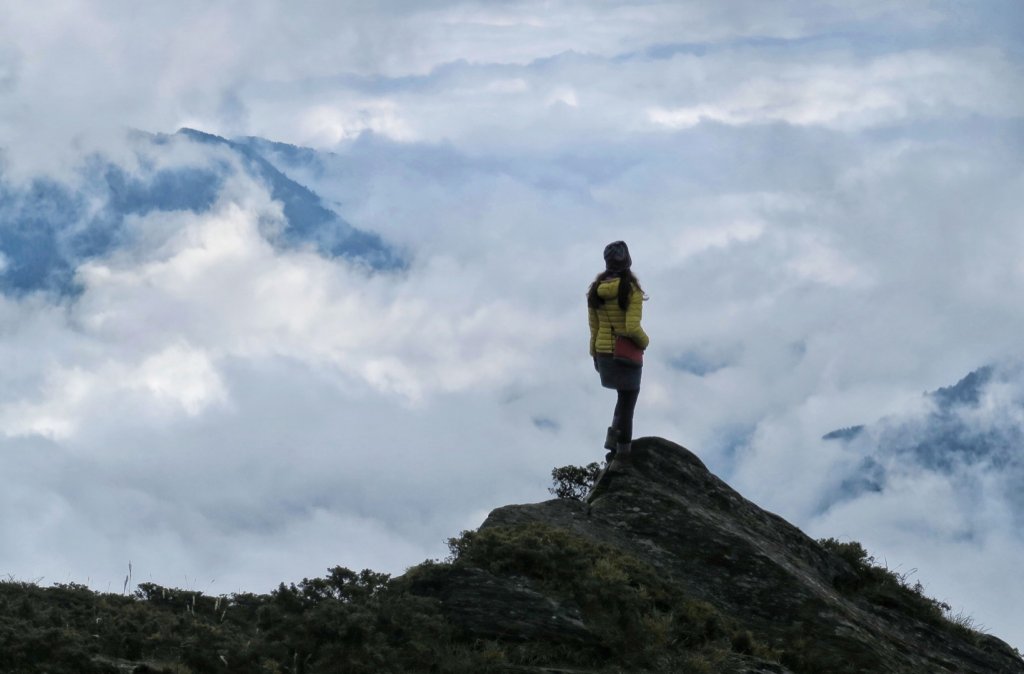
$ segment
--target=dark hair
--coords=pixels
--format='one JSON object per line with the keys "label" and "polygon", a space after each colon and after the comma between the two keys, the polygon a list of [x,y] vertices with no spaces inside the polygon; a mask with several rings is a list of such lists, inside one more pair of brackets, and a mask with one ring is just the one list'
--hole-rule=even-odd
{"label": "dark hair", "polygon": [[621,271],[606,271],[599,273],[590,286],[587,293],[588,306],[596,309],[604,304],[604,299],[598,296],[598,287],[601,282],[615,278],[619,278],[620,282],[618,290],[617,303],[621,310],[625,311],[629,305],[634,284],[643,297],[644,292],[637,278],[629,268]]}

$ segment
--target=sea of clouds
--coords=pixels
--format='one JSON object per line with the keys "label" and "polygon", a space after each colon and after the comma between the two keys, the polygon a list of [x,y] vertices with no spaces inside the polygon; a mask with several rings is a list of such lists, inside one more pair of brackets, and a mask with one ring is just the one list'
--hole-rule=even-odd
{"label": "sea of clouds", "polygon": [[[98,157],[145,183],[159,167],[209,168],[226,177],[204,207],[127,213],[110,244],[72,258],[74,289],[6,290],[0,302],[0,575],[118,589],[131,560],[135,578],[214,592],[259,591],[340,565],[392,572],[446,552],[443,539],[480,523],[491,507],[546,498],[551,467],[598,460],[614,396],[599,388],[589,360],[583,295],[609,240],[626,239],[647,294],[643,323],[652,337],[635,429],[684,443],[743,494],[815,535],[860,540],[880,559],[1018,647],[1024,642],[1024,583],[1013,570],[1024,551],[1019,452],[1024,229],[1018,202],[1024,186],[1024,59],[1017,39],[1024,17],[1015,3],[838,3],[574,3],[226,3],[165,6],[80,1],[58,6],[0,6],[0,194],[24,196],[45,179],[79,196],[83,219],[111,199],[88,172]],[[314,193],[353,226],[379,235],[408,262],[384,271],[310,246],[275,245],[287,218],[268,185],[229,152],[177,135],[158,150],[130,129],[170,133],[184,125],[238,140]],[[944,407],[933,392],[992,364],[975,397]],[[862,424],[856,438],[823,440],[829,431]],[[957,442],[943,444],[935,428],[956,428]],[[949,458],[936,464],[920,445]]]}

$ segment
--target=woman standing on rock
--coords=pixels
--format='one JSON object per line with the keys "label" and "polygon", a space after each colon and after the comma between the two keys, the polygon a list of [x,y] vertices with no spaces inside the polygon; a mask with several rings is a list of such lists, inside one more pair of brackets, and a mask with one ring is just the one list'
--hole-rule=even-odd
{"label": "woman standing on rock", "polygon": [[624,241],[615,241],[604,248],[604,257],[606,270],[598,275],[587,292],[590,334],[590,352],[603,387],[616,390],[618,395],[611,426],[608,430],[605,443],[607,462],[628,456],[631,445],[634,409],[638,398],[642,372],[642,351],[648,347],[649,339],[641,326],[642,302],[647,298],[631,270],[631,257]]}

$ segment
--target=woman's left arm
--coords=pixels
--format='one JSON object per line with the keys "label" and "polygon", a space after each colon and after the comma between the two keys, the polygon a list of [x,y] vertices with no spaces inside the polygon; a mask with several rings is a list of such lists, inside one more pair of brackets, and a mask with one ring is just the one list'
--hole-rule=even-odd
{"label": "woman's left arm", "polygon": [[634,287],[630,300],[629,305],[625,313],[625,335],[631,339],[642,349],[646,349],[649,343],[649,338],[641,326],[643,297],[642,293]]}

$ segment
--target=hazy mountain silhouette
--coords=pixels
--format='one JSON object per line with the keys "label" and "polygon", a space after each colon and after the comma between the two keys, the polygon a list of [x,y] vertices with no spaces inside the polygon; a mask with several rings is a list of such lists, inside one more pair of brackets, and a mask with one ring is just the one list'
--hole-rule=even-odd
{"label": "hazy mountain silhouette", "polygon": [[[17,186],[0,176],[0,291],[21,293],[40,289],[65,294],[75,292],[74,271],[80,264],[130,243],[124,219],[162,211],[207,212],[215,203],[226,181],[235,171],[242,170],[267,188],[272,198],[282,203],[286,226],[269,237],[274,245],[285,249],[312,246],[323,256],[348,258],[380,271],[404,267],[404,257],[377,235],[357,229],[323,204],[318,195],[288,177],[259,155],[252,144],[240,144],[192,129],[183,129],[173,135],[134,133],[131,140],[146,150],[139,155],[139,166],[129,170],[101,155],[90,156],[79,170],[79,181],[72,185],[43,176]],[[150,155],[173,151],[172,143],[191,142],[201,150],[182,166],[156,167]],[[218,150],[203,153],[203,147]]]}

